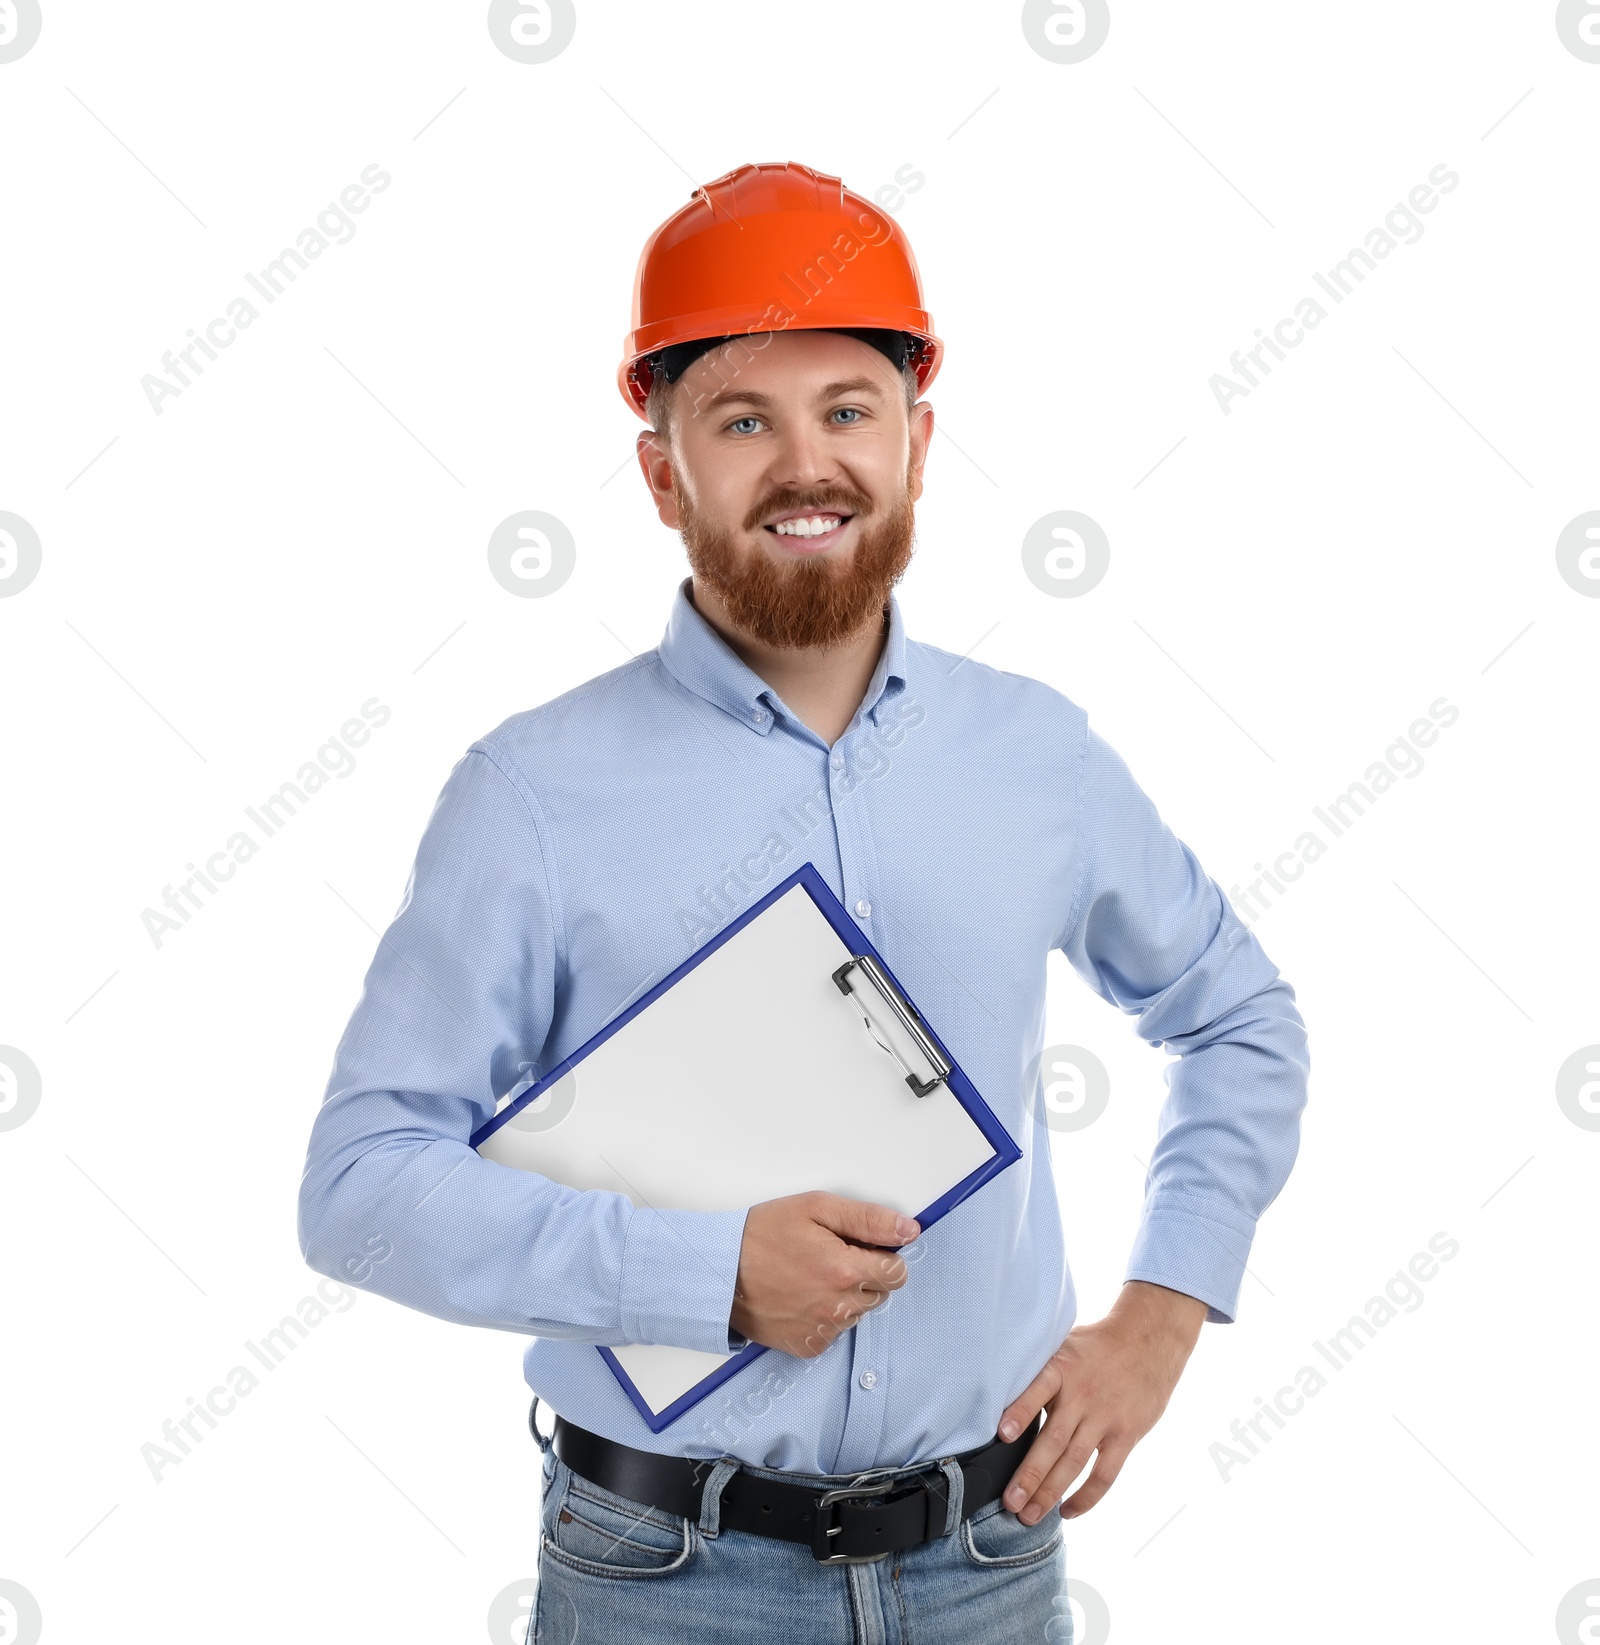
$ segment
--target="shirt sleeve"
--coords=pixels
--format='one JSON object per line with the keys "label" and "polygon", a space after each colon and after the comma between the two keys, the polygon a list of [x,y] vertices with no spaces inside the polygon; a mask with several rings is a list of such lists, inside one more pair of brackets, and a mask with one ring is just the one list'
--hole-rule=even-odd
{"label": "shirt sleeve", "polygon": [[532,1082],[552,1021],[565,957],[557,878],[550,872],[537,800],[519,769],[492,741],[474,743],[450,773],[424,831],[399,910],[378,943],[311,1132],[298,1203],[298,1237],[306,1262],[318,1272],[456,1323],[596,1344],[657,1343],[724,1354],[743,1342],[729,1326],[746,1210],[707,1212],[637,1208],[621,1193],[578,1189],[479,1156],[468,1138],[496,1112],[497,1098]]}
{"label": "shirt sleeve", "polygon": [[1137,1018],[1136,1034],[1177,1054],[1162,1071],[1167,1089],[1147,1176],[1142,1217],[1124,1278],[1152,1282],[1204,1300],[1210,1322],[1231,1323],[1258,1219],[1284,1185],[1297,1153],[1309,1065],[1306,1033],[1292,990],[1187,846],[1169,830],[1118,754],[1089,726],[1080,771],[1080,818],[1085,845],[1079,887],[1062,949],[1076,971],[1102,998]]}

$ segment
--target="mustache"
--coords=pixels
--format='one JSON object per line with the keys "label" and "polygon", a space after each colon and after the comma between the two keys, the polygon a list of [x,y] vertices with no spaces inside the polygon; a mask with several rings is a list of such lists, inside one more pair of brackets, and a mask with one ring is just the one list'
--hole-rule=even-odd
{"label": "mustache", "polygon": [[746,530],[758,529],[775,514],[798,510],[814,513],[837,512],[866,517],[872,512],[872,500],[862,493],[841,488],[824,488],[818,490],[777,493],[749,512],[743,523]]}

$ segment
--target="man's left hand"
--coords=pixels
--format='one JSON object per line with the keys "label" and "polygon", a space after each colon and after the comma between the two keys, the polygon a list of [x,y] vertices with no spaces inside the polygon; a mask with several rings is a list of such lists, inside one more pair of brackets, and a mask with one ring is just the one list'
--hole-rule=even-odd
{"label": "man's left hand", "polygon": [[1129,1281],[1104,1320],[1076,1326],[1025,1390],[1001,1413],[1000,1434],[1020,1432],[1045,1407],[1046,1421],[1005,1491],[1004,1506],[1030,1525],[1055,1505],[1094,1453],[1097,1461],[1086,1482],[1060,1506],[1062,1518],[1071,1518],[1090,1509],[1109,1489],[1134,1445],[1155,1425],[1165,1408],[1207,1316],[1207,1303],[1151,1282]]}

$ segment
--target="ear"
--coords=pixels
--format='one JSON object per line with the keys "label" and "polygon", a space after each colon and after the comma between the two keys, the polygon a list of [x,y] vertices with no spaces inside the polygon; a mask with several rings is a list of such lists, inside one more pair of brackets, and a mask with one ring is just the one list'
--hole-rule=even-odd
{"label": "ear", "polygon": [[661,522],[668,527],[676,529],[680,524],[678,508],[672,491],[672,464],[665,438],[656,431],[648,429],[638,435],[636,445],[637,459]]}
{"label": "ear", "polygon": [[934,411],[930,402],[920,400],[912,408],[909,420],[909,437],[910,459],[913,477],[911,491],[913,501],[919,500],[923,492],[923,471],[934,426]]}

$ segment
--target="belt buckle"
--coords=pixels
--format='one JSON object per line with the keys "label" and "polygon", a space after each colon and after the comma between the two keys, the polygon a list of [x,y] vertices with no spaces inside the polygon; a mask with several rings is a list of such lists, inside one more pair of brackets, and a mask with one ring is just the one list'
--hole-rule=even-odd
{"label": "belt buckle", "polygon": [[927,1491],[926,1481],[918,1481],[903,1490],[886,1489],[883,1480],[874,1484],[834,1488],[822,1492],[818,1498],[811,1546],[814,1560],[819,1563],[868,1563],[884,1560],[891,1549],[874,1554],[852,1555],[827,1553],[828,1538],[839,1535],[844,1527],[840,1525],[827,1523],[830,1517],[826,1511],[834,1502],[855,1497],[880,1497],[897,1500],[912,1490]]}

